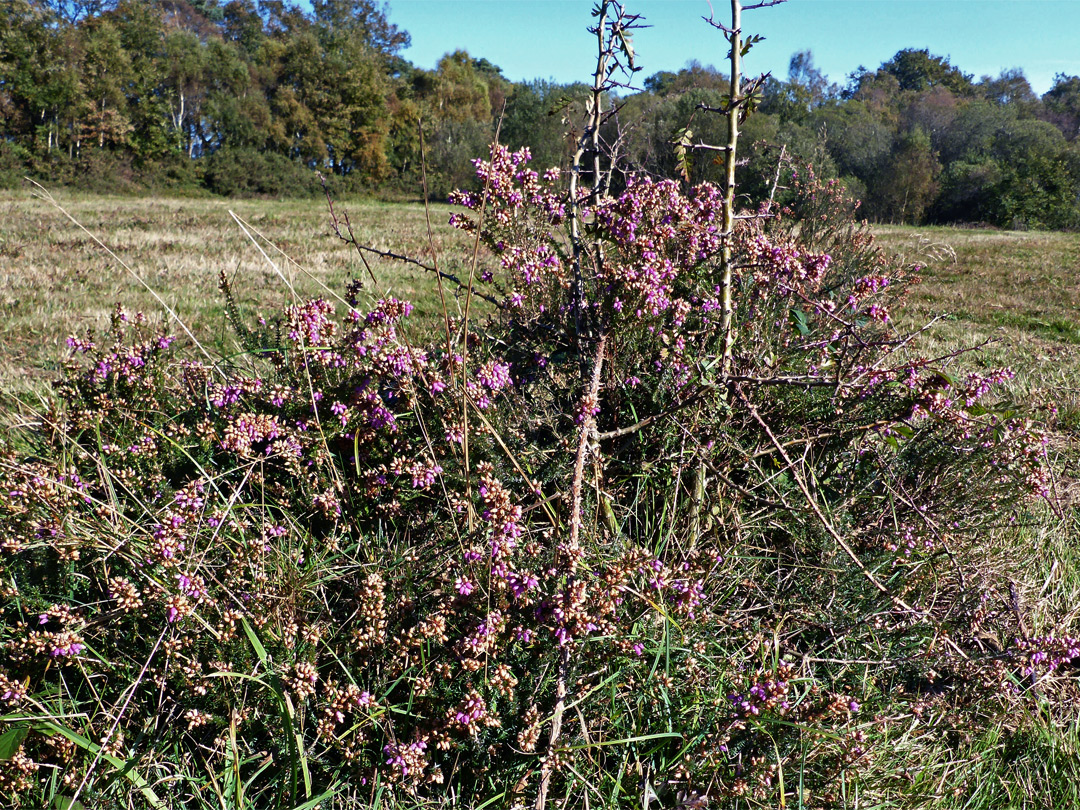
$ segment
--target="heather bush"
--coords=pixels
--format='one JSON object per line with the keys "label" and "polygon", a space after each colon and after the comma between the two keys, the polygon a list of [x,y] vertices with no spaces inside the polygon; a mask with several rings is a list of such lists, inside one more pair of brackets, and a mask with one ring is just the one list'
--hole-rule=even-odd
{"label": "heather bush", "polygon": [[495,302],[490,319],[446,310],[437,340],[422,346],[411,339],[410,308],[372,275],[255,324],[241,319],[224,274],[221,287],[242,351],[219,359],[180,349],[154,320],[118,308],[107,332],[75,336],[54,405],[11,432],[0,465],[2,783],[5,796],[29,806],[269,807],[465,805],[844,806],[854,791],[889,801],[917,792],[892,727],[911,721],[945,741],[988,716],[1066,702],[1080,641],[1026,625],[1012,578],[989,565],[989,539],[1052,493],[1045,439],[1037,424],[994,396],[1008,369],[959,376],[891,325],[919,268],[896,263],[851,218],[841,187],[802,169],[791,173],[789,204],[736,213],[725,188],[628,174],[624,191],[608,196],[599,157],[584,185],[578,168],[595,132],[620,40],[635,21],[613,3],[600,4],[600,69],[575,171],[569,179],[497,144],[475,164],[479,190],[456,193],[453,223],[485,250],[464,287]]}

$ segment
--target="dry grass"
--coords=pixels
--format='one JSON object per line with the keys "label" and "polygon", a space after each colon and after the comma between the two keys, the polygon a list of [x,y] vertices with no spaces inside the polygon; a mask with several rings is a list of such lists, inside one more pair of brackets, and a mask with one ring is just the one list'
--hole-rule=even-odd
{"label": "dry grass", "polygon": [[1058,412],[1047,416],[1051,430],[1051,451],[1057,458],[1062,477],[1057,486],[1062,503],[1080,502],[1080,234],[988,231],[951,228],[921,228],[882,226],[876,230],[881,244],[911,261],[926,265],[923,283],[917,287],[898,327],[911,328],[943,315],[921,342],[920,353],[926,356],[943,356],[966,347],[983,344],[981,351],[961,355],[954,362],[958,369],[1009,366],[1016,372],[1009,394],[1020,404],[1053,403]]}
{"label": "dry grass", "polygon": [[918,228],[885,226],[876,230],[881,244],[910,260],[926,266],[924,282],[917,288],[899,326],[910,327],[944,315],[924,343],[924,352],[946,353],[962,347],[991,341],[982,351],[962,361],[982,366],[1011,365],[1018,373],[1013,393],[1024,398],[1037,389],[1055,390],[1061,406],[1074,410],[1080,426],[1080,234],[986,231],[951,228]]}
{"label": "dry grass", "polygon": [[915,321],[947,311],[958,326],[949,331],[1001,330],[1002,339],[1033,337],[1042,340],[1047,347],[1080,346],[1080,234],[978,231],[953,228],[919,228],[885,226],[876,230],[881,244],[912,261],[926,265],[926,279],[914,297],[908,317]]}
{"label": "dry grass", "polygon": [[[320,294],[320,282],[341,295],[349,278],[366,278],[366,271],[354,251],[332,234],[325,200],[272,201],[103,197],[57,193],[55,200],[151,286],[202,340],[224,351],[231,345],[217,280],[224,268],[246,313],[270,312],[288,299],[287,286],[228,214],[233,210],[300,266],[292,264],[264,245],[301,296]],[[103,327],[116,303],[153,314],[162,308],[123,267],[51,204],[30,194],[6,192],[0,200],[0,390],[17,393],[43,389],[65,353],[64,339],[70,334]],[[429,254],[423,206],[411,204],[356,201],[339,204],[338,210],[348,212],[358,240],[369,245],[423,258]],[[431,322],[439,307],[433,276],[420,268],[376,258],[370,260],[383,289],[413,302],[423,322]],[[463,235],[447,226],[448,207],[432,206],[432,223],[441,267],[446,271],[466,275],[471,247]]]}
{"label": "dry grass", "polygon": [[[984,350],[959,362],[981,366],[1011,365],[1019,372],[1013,393],[1023,399],[1053,391],[1065,424],[1080,427],[1080,235],[983,231],[942,228],[881,227],[878,232],[884,246],[927,266],[925,281],[916,290],[899,326],[912,327],[939,315],[947,315],[923,341],[923,353],[935,355],[991,340]],[[266,248],[301,295],[318,295],[320,282],[341,293],[348,279],[367,276],[356,254],[333,235],[324,200],[249,200],[134,198],[57,194],[57,201],[166,300],[202,340],[227,351],[230,345],[217,279],[224,268],[246,313],[271,312],[289,297],[285,284],[227,213],[233,210],[302,267],[303,271]],[[25,192],[0,195],[0,391],[41,390],[64,354],[65,336],[103,325],[116,302],[132,310],[160,311],[160,306],[123,268],[52,205]],[[424,208],[416,204],[355,201],[338,206],[349,213],[360,242],[420,258],[428,255]],[[431,322],[439,307],[433,276],[418,268],[375,258],[371,264],[384,289],[413,302],[422,321]],[[446,225],[448,207],[433,206],[432,219],[441,268],[466,278],[471,246],[466,238]]]}

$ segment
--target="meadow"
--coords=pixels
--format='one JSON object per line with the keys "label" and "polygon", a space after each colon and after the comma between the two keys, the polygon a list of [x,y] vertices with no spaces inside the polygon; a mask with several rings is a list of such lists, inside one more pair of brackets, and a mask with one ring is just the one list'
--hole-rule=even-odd
{"label": "meadow", "polygon": [[[0,375],[0,397],[46,396],[63,359],[69,355],[66,337],[105,328],[116,305],[171,320],[147,285],[180,317],[201,343],[226,356],[238,349],[219,288],[219,274],[226,273],[243,316],[253,321],[299,298],[343,294],[350,280],[368,278],[368,270],[355,249],[336,234],[326,199],[273,200],[104,196],[58,192],[50,198],[30,191],[0,193]],[[1074,482],[1080,477],[1080,233],[881,225],[872,228],[877,242],[898,259],[923,266],[921,282],[914,287],[894,326],[901,332],[929,327],[918,341],[920,355],[946,358],[959,371],[1011,367],[1017,376],[1005,384],[1009,396],[1029,406],[1053,402],[1054,449],[1061,454],[1063,496],[1072,501]],[[360,245],[428,262],[433,245],[442,271],[463,283],[445,282],[451,314],[461,316],[473,247],[471,240],[446,224],[453,207],[443,203],[391,202],[360,198],[335,203],[339,229],[346,237],[346,215]],[[434,274],[407,261],[365,253],[382,291],[413,303],[412,338],[422,342],[437,333],[441,306]],[[488,312],[487,302],[478,299],[474,312]],[[481,266],[490,265],[490,257],[482,251]]]}
{"label": "meadow", "polygon": [[[231,346],[218,277],[225,272],[246,315],[254,319],[291,299],[290,285],[301,298],[325,293],[327,286],[340,296],[351,279],[368,277],[358,253],[333,233],[326,199],[244,200],[111,197],[57,192],[53,204],[29,192],[0,192],[0,388],[7,392],[42,391],[66,354],[65,337],[106,326],[115,304],[157,316],[164,308],[138,279],[154,290],[201,341],[227,352]],[[348,214],[357,240],[366,246],[422,259],[429,254],[427,219],[422,203],[382,203],[364,199],[338,204],[339,214]],[[441,309],[433,274],[414,265],[369,254],[370,269],[388,284],[388,293],[412,301],[420,320],[432,323]],[[442,271],[466,280],[472,245],[446,224],[450,209],[444,204],[431,204],[432,238]],[[230,214],[231,210],[249,227],[248,234]],[[59,205],[86,229],[82,230],[55,205]]]}
{"label": "meadow", "polygon": [[[0,390],[41,390],[66,353],[66,336],[104,327],[115,304],[156,315],[163,308],[138,281],[91,237],[96,237],[166,301],[201,340],[223,351],[232,346],[219,288],[219,273],[227,273],[238,300],[252,319],[290,300],[289,284],[301,298],[325,293],[325,287],[342,294],[349,280],[368,276],[357,253],[334,234],[326,200],[245,200],[109,197],[57,191],[53,200],[87,229],[83,232],[53,204],[29,192],[0,192]],[[1068,423],[1080,423],[1080,233],[882,225],[873,229],[880,245],[906,260],[926,267],[903,312],[897,328],[912,330],[939,318],[921,342],[925,351],[944,354],[978,344],[982,350],[959,361],[983,367],[1011,365],[1020,373],[1012,388],[1019,395],[1053,389]],[[360,198],[337,204],[338,214],[349,214],[357,241],[374,248],[428,261],[428,220],[421,202],[383,202]],[[433,273],[413,265],[369,254],[369,264],[388,292],[414,303],[418,322],[434,325],[441,310]],[[446,224],[452,207],[434,202],[430,207],[431,231],[441,270],[467,282],[472,242]],[[230,215],[230,210],[250,226],[250,237]],[[461,294],[460,287],[448,281],[447,289]]]}
{"label": "meadow", "polygon": [[929,356],[941,356],[972,346],[980,349],[957,358],[960,367],[1011,366],[1018,375],[1009,385],[1010,394],[1019,402],[1054,400],[1059,412],[1053,423],[1060,429],[1057,435],[1076,454],[1080,427],[1080,233],[1026,232],[938,227],[879,226],[873,229],[880,245],[906,260],[925,265],[923,282],[915,287],[898,325],[902,329],[914,329],[934,322],[920,342],[920,351]]}
{"label": "meadow", "polygon": [[[233,54],[237,77],[269,55],[262,93],[229,86],[248,111],[293,136],[286,155],[235,148],[207,98],[195,120],[204,146],[144,100],[171,97],[171,80],[140,58],[138,99],[118,91],[91,124],[39,108],[36,65],[55,28],[19,14],[17,37],[32,47],[11,88],[25,128],[0,156],[0,182],[17,183],[26,161],[52,183],[86,181],[85,189],[263,195],[262,200],[91,196],[36,187],[0,196],[0,806],[49,810],[996,810],[1080,806],[1080,235],[942,228],[873,227],[854,221],[846,188],[858,189],[879,222],[957,221],[950,199],[980,199],[964,216],[1010,228],[1075,228],[1073,128],[1002,114],[1041,144],[1037,159],[1009,137],[957,147],[954,164],[937,164],[939,145],[918,128],[893,135],[868,172],[882,185],[837,180],[811,144],[745,149],[756,137],[741,120],[816,131],[815,113],[838,110],[823,97],[806,105],[795,79],[774,86],[748,77],[741,62],[759,37],[743,36],[742,4],[733,0],[730,25],[709,21],[731,46],[703,96],[678,85],[686,75],[645,81],[658,94],[621,99],[638,63],[630,33],[644,23],[621,4],[600,0],[590,32],[597,36],[593,86],[558,102],[470,77],[487,68],[462,53],[427,79],[384,76],[410,96],[357,91],[377,74],[357,29],[291,11]],[[985,120],[982,89],[930,52],[902,51],[854,92],[881,82],[903,91],[877,97],[903,121],[919,100],[901,81],[946,79]],[[418,187],[451,205],[268,199],[319,181],[312,166],[340,190]],[[202,36],[165,40],[164,18],[140,15],[139,49],[201,53]],[[57,42],[79,44],[82,30],[125,39],[104,14]],[[671,78],[671,99],[693,119],[674,133],[659,92]],[[366,99],[384,99],[396,122],[369,130]],[[330,61],[292,81],[302,52]],[[489,145],[496,88],[509,103]],[[975,171],[958,179],[952,168],[975,156]]]}
{"label": "meadow", "polygon": [[[810,807],[1080,807],[1080,729],[1075,721],[1076,607],[1080,586],[1075,509],[1080,451],[1080,234],[878,226],[882,258],[839,217],[822,236],[779,229],[738,249],[771,269],[746,290],[731,386],[710,301],[699,323],[678,306],[618,320],[636,289],[618,277],[592,291],[608,310],[614,347],[550,327],[549,314],[570,312],[564,277],[537,286],[522,315],[485,325],[482,300],[466,325],[459,285],[446,278],[447,304],[472,365],[441,351],[441,301],[433,274],[415,264],[369,254],[373,283],[354,312],[301,303],[312,295],[334,299],[370,269],[333,230],[325,201],[130,198],[20,192],[0,198],[0,384],[13,434],[0,461],[8,659],[26,683],[0,668],[0,699],[20,706],[0,719],[0,787],[46,807],[517,807],[552,792],[549,806]],[[451,207],[421,205],[353,199],[334,204],[360,243],[430,263],[432,243],[442,272],[467,280],[474,236],[448,226]],[[661,199],[650,182],[631,190],[660,212],[647,225],[663,232],[665,204],[686,218],[671,247],[709,233],[676,193]],[[165,302],[215,360],[204,364],[182,333],[176,349],[153,328]],[[613,214],[604,246],[613,268],[633,267],[636,245]],[[88,358],[56,389],[63,408],[43,407],[69,353],[68,335]],[[925,268],[905,299],[870,270],[901,280],[912,263]],[[856,316],[840,330],[822,292],[855,302]],[[516,238],[535,251],[537,230],[485,234],[492,251]],[[224,272],[248,334],[237,334],[218,286]],[[910,347],[896,336],[932,323]],[[260,316],[284,327],[255,335]],[[817,376],[831,362],[842,387]],[[479,270],[500,265],[482,248]],[[827,193],[808,190],[809,212]]]}

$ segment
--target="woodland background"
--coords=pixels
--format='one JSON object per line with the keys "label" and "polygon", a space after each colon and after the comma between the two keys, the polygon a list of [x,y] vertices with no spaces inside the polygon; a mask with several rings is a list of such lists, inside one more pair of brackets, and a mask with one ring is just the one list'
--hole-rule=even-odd
{"label": "woodland background", "polygon": [[[24,176],[94,192],[293,196],[320,193],[317,168],[336,192],[416,196],[420,187],[421,126],[427,154],[429,190],[436,198],[474,182],[471,158],[484,153],[501,117],[500,141],[512,148],[529,145],[538,165],[567,165],[567,124],[586,95],[586,85],[510,81],[488,59],[459,50],[444,55],[434,71],[419,68],[400,56],[410,36],[391,22],[391,9],[372,0],[314,0],[309,10],[280,0],[86,0],[11,0],[0,5],[0,187],[18,187]],[[767,76],[758,88],[758,112],[747,119],[739,188],[753,198],[775,166],[777,150],[812,163],[819,177],[839,177],[871,221],[893,223],[974,223],[1007,228],[1076,229],[1080,221],[1080,77],[1061,74],[1040,98],[1019,68],[977,79],[943,57],[913,47],[900,51],[876,68],[861,68],[838,86],[817,70],[810,50],[792,55],[787,76]],[[689,131],[694,141],[721,143],[723,119],[697,110],[721,105],[728,81],[711,65],[689,62],[681,71],[641,75],[620,93],[620,114],[606,125],[604,137],[638,171],[669,176],[676,167],[672,141]],[[705,153],[697,153],[692,180],[716,180],[720,170]]]}

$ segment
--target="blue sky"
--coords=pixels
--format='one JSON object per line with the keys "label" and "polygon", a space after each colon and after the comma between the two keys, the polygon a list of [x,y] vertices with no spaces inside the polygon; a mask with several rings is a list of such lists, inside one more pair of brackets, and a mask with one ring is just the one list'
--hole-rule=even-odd
{"label": "blue sky", "polygon": [[[792,0],[779,6],[746,13],[743,30],[767,37],[748,57],[747,72],[770,71],[783,78],[792,52],[812,49],[817,66],[839,84],[861,64],[874,69],[903,47],[929,48],[932,53],[950,57],[951,62],[976,78],[1012,67],[1023,68],[1036,93],[1048,90],[1056,73],[1080,74],[1080,0]],[[432,68],[442,54],[460,48],[499,65],[510,80],[541,78],[565,82],[589,79],[595,42],[586,32],[594,0],[390,0],[390,20],[411,33],[412,45],[403,55],[421,67]],[[651,28],[637,32],[635,42],[642,68],[641,79],[661,70],[677,70],[693,59],[721,67],[726,49],[720,35],[700,20],[710,12],[707,0],[628,0],[628,9],[644,15]],[[726,0],[713,0],[719,20],[730,9]]]}

